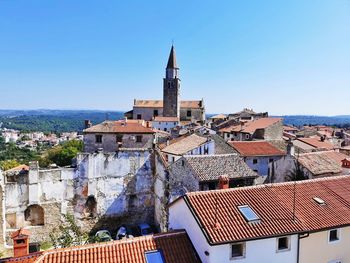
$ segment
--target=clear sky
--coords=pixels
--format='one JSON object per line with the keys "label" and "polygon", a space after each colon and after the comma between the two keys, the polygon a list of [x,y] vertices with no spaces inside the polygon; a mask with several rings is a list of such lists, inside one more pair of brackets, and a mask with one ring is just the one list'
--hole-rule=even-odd
{"label": "clear sky", "polygon": [[0,108],[23,109],[51,108],[56,109],[93,109],[130,110],[134,99],[162,99],[162,80],[172,40],[174,40],[182,83],[182,99],[204,99],[208,113],[235,112],[247,107],[260,111],[268,111],[272,114],[308,114],[325,115],[350,114],[350,0],[273,0],[181,1],[153,0],[149,1],[29,0],[0,0]]}

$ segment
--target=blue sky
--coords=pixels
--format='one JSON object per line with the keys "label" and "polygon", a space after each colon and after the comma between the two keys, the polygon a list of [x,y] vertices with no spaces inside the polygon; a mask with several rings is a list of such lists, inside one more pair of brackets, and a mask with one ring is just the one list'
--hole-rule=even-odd
{"label": "blue sky", "polygon": [[174,39],[182,84],[182,99],[199,99],[204,97],[208,113],[234,112],[246,107],[261,111],[268,111],[272,114],[308,114],[325,115],[350,114],[349,100],[350,96],[350,0],[282,0],[172,1],[157,1],[21,0],[0,0],[0,108],[23,109],[49,108],[60,109],[93,109],[130,110],[134,98],[147,99],[162,99],[162,81],[172,39]]}

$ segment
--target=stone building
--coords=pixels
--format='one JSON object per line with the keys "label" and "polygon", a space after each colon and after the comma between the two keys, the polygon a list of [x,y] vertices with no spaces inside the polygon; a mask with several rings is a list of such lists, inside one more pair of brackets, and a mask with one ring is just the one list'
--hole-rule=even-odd
{"label": "stone building", "polygon": [[228,154],[226,155],[196,155],[184,156],[174,163],[169,168],[170,191],[173,199],[186,193],[187,192],[211,190],[218,189],[219,179],[220,176],[227,176],[229,181],[228,184],[230,188],[241,186],[253,185],[257,177],[258,179],[258,174],[248,167],[240,157],[236,154]]}
{"label": "stone building", "polygon": [[10,243],[9,235],[17,229],[23,227],[30,230],[32,234],[31,239],[35,242],[47,240],[50,232],[62,222],[62,214],[71,213],[77,222],[85,230],[93,232],[102,228],[115,232],[121,224],[136,224],[146,222],[153,225],[154,212],[153,177],[154,170],[153,159],[153,151],[146,149],[119,149],[118,153],[82,153],[77,156],[77,168],[40,169],[36,162],[30,164],[29,174],[20,174],[15,177],[7,177],[6,174],[0,177],[2,205],[1,210],[1,221],[5,223],[0,228],[2,232],[0,243]]}
{"label": "stone building", "polygon": [[177,64],[175,50],[173,46],[172,46],[167,64],[165,77],[163,80],[163,100],[134,100],[133,110],[125,113],[126,117],[134,119],[142,119],[150,122],[155,117],[159,116],[168,117],[176,117],[183,121],[199,122],[204,123],[205,119],[205,109],[203,100],[189,101],[182,101],[180,95],[180,85],[181,81],[179,77],[179,68]]}
{"label": "stone building", "polygon": [[154,137],[154,131],[146,126],[146,124],[144,121],[130,120],[124,119],[126,120],[114,121],[105,121],[97,125],[91,127],[87,127],[84,131],[84,152],[94,152],[99,149],[103,149],[104,152],[114,152],[121,148],[152,148]]}
{"label": "stone building", "polygon": [[240,141],[263,140],[282,140],[283,134],[283,126],[281,118],[274,118],[268,117],[266,118],[260,118],[256,120],[240,122],[239,124],[236,123],[224,128],[220,129],[218,133],[227,141]]}

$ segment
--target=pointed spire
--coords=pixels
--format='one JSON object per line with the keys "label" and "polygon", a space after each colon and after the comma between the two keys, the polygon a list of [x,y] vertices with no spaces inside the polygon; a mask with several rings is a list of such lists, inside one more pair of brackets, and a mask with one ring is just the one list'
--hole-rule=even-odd
{"label": "pointed spire", "polygon": [[176,61],[176,56],[174,46],[172,45],[168,61],[167,66],[166,68],[169,69],[178,69]]}

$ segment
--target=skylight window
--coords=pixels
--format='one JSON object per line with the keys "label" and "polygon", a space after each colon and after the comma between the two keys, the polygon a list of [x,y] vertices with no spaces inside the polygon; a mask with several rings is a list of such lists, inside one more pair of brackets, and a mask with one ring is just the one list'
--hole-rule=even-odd
{"label": "skylight window", "polygon": [[240,205],[242,206],[238,206],[238,208],[241,213],[247,222],[252,222],[260,220],[260,219],[254,211],[247,205]]}
{"label": "skylight window", "polygon": [[154,251],[145,252],[146,263],[165,263],[165,259],[164,259],[162,251],[158,250]]}
{"label": "skylight window", "polygon": [[324,200],[318,197],[314,197],[313,200],[320,205],[325,205],[326,204]]}

